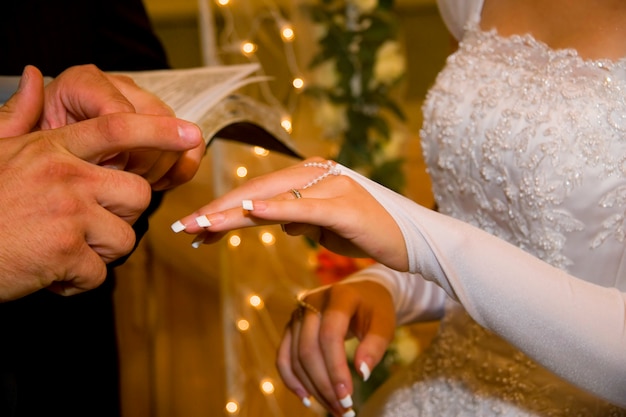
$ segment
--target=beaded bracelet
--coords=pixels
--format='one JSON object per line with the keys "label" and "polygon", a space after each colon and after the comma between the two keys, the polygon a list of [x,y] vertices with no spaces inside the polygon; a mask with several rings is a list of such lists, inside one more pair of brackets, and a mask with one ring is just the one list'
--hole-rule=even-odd
{"label": "beaded bracelet", "polygon": [[308,188],[316,184],[331,175],[341,175],[341,169],[332,161],[327,161],[325,162],[309,162],[304,164],[305,167],[310,167],[323,168],[327,170],[324,173],[314,179],[301,188],[303,190]]}

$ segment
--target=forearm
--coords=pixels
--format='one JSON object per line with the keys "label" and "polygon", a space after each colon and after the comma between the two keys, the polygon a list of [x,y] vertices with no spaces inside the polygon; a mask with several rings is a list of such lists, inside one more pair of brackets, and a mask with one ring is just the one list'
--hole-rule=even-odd
{"label": "forearm", "polygon": [[442,318],[446,294],[439,286],[432,282],[424,279],[421,275],[399,272],[377,263],[347,278],[341,282],[347,282],[367,280],[377,282],[388,290],[392,297],[396,311],[396,319],[398,326],[416,322],[436,320]]}
{"label": "forearm", "polygon": [[[626,406],[626,295],[615,288],[607,288],[581,280],[540,260],[512,245],[472,226],[422,207],[349,170],[342,169],[343,173],[353,178],[368,190],[394,218],[402,230],[408,252],[410,272],[420,274],[439,285],[453,298],[459,301],[477,322],[500,335],[555,373],[577,385],[622,406]],[[581,373],[580,364],[588,364]]]}

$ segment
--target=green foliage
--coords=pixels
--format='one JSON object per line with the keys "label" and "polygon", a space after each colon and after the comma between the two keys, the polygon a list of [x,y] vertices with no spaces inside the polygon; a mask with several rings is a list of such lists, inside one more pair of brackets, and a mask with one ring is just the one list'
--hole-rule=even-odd
{"label": "green foliage", "polygon": [[392,132],[388,118],[393,117],[404,122],[405,117],[401,108],[390,96],[404,77],[404,62],[391,79],[383,79],[375,72],[381,49],[391,41],[397,42],[398,32],[398,21],[391,9],[391,0],[379,0],[377,4],[358,3],[354,0],[323,0],[306,6],[306,11],[312,20],[321,28],[323,33],[318,40],[319,49],[310,62],[309,67],[313,71],[330,62],[334,63],[333,85],[323,87],[314,83],[305,88],[305,92],[319,100],[330,103],[343,112],[347,127],[343,130],[337,155],[331,156],[339,162],[361,172],[376,181],[400,193],[405,183],[402,167],[402,159],[396,155],[387,155],[387,146],[391,146],[390,140]]}

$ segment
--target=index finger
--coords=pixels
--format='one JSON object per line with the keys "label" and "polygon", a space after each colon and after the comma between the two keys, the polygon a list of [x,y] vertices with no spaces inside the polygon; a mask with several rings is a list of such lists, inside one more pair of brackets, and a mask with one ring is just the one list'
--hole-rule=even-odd
{"label": "index finger", "polygon": [[46,87],[46,104],[42,118],[42,128],[46,129],[57,128],[76,121],[97,117],[106,114],[121,112],[135,112],[135,108],[116,86],[109,80],[107,76],[93,64],[84,65],[71,67],[63,72]]}
{"label": "index finger", "polygon": [[142,150],[185,151],[200,145],[203,140],[199,127],[192,123],[172,117],[135,114],[136,113],[117,113],[83,121],[48,132],[53,132],[55,142],[76,156],[86,161],[96,164],[113,157],[121,152]]}
{"label": "index finger", "polygon": [[328,168],[319,161],[329,162],[321,158],[311,158],[298,164],[251,179],[241,185],[177,221],[177,223],[190,228],[187,233],[196,233],[200,230],[195,223],[195,219],[202,214],[221,212],[230,209],[239,209],[243,200],[262,200],[269,199],[295,188],[302,189],[309,183],[320,177],[323,173],[328,172]]}
{"label": "index finger", "polygon": [[[357,307],[355,299],[338,296],[334,287],[325,293],[327,297],[319,331],[320,345],[328,377],[336,397],[335,401],[343,401],[344,407],[349,408],[345,401],[351,396],[353,389],[351,373],[348,364],[345,345],[350,329],[350,324]],[[320,305],[316,298],[322,294],[313,294],[309,296],[310,302],[315,305]]]}

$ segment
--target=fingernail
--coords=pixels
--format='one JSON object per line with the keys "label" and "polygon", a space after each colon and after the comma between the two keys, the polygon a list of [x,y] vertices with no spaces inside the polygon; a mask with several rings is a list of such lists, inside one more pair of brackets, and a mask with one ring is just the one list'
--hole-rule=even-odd
{"label": "fingernail", "polygon": [[199,248],[202,244],[204,240],[205,239],[201,236],[197,236],[192,242],[191,246],[196,249]]}
{"label": "fingernail", "polygon": [[310,408],[312,404],[310,399],[308,397],[304,397],[303,399],[302,397],[302,402],[305,407]]}
{"label": "fingernail", "polygon": [[185,230],[186,226],[179,220],[178,220],[171,225],[171,229],[176,233],[178,233],[184,230]]}
{"label": "fingernail", "polygon": [[179,136],[183,139],[188,142],[196,143],[201,136],[201,132],[199,128],[195,124],[183,121],[179,121],[178,128]]}
{"label": "fingernail", "polygon": [[196,217],[196,221],[199,226],[204,228],[212,225],[211,223],[205,215],[200,216]]}
{"label": "fingernail", "polygon": [[243,209],[248,210],[254,210],[254,206],[252,200],[244,200],[243,199],[242,204]]}
{"label": "fingernail", "polygon": [[342,415],[342,417],[355,417],[356,415],[355,411],[351,409],[352,410],[349,410]]}
{"label": "fingernail", "polygon": [[346,396],[339,400],[341,405],[345,408],[349,408],[353,406],[353,401],[351,395],[346,395]]}
{"label": "fingernail", "polygon": [[367,381],[369,378],[371,374],[369,367],[366,362],[361,362],[359,369],[362,375],[363,381]]}
{"label": "fingernail", "polygon": [[22,74],[19,81],[17,91],[15,92],[17,92],[21,91],[26,84],[29,77],[29,73],[27,70],[28,66],[25,66],[23,69]]}

